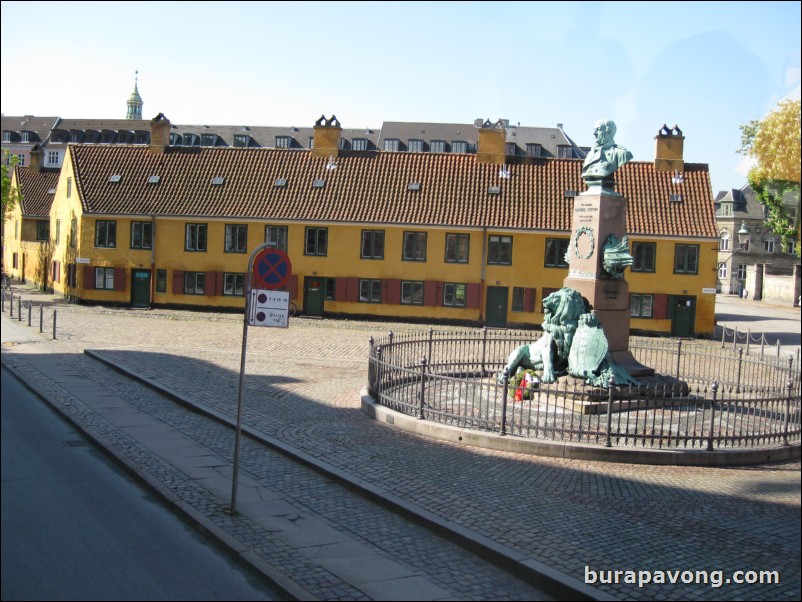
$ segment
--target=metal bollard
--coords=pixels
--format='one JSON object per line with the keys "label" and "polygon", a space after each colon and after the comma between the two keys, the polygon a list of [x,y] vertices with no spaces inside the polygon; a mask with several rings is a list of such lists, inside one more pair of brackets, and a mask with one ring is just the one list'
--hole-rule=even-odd
{"label": "metal bollard", "polygon": [[707,451],[714,451],[713,442],[714,421],[715,415],[715,408],[717,397],[718,383],[714,381],[711,387],[713,393],[713,397],[711,401],[710,410],[709,437],[708,438]]}
{"label": "metal bollard", "polygon": [[9,317],[12,318],[14,317],[13,310],[14,312],[14,295],[12,291],[10,294],[9,313]]}
{"label": "metal bollard", "polygon": [[30,327],[32,323],[32,301],[29,300],[28,311],[28,326]]}
{"label": "metal bollard", "polygon": [[739,348],[738,351],[739,356],[738,361],[738,370],[736,384],[736,393],[740,393],[740,384],[742,371],[743,353],[743,348]]}
{"label": "metal bollard", "polygon": [[57,311],[58,310],[54,309],[53,316],[53,340],[57,339],[56,338],[56,333],[57,315]]}
{"label": "metal bollard", "polygon": [[39,317],[39,329],[40,333],[43,333],[43,304],[40,304]]}
{"label": "metal bollard", "polygon": [[22,301],[21,296],[18,296],[17,302],[18,304],[18,321],[22,321],[22,314],[21,310],[22,306]]}

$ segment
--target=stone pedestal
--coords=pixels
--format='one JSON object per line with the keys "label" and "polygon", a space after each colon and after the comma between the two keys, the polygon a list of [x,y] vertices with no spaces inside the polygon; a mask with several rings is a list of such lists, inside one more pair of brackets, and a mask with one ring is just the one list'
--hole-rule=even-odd
{"label": "stone pedestal", "polygon": [[654,370],[646,367],[635,361],[628,349],[630,331],[629,290],[626,280],[611,277],[603,268],[603,247],[611,234],[622,240],[626,232],[626,199],[617,194],[595,189],[575,197],[572,235],[566,257],[569,263],[569,274],[562,285],[576,290],[589,301],[607,339],[610,353],[617,365],[625,369],[633,376],[653,375]]}

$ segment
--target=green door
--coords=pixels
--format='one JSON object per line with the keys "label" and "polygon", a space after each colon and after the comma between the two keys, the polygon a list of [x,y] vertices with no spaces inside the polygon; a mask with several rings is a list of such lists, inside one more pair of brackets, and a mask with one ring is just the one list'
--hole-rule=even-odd
{"label": "green door", "polygon": [[150,270],[138,269],[132,269],[132,276],[131,299],[131,306],[135,308],[150,308],[150,303],[151,274]]}
{"label": "green door", "polygon": [[486,321],[486,325],[490,327],[507,327],[508,290],[506,287],[494,287],[492,286],[487,288]]}
{"label": "green door", "polygon": [[672,336],[685,337],[690,337],[694,336],[695,309],[695,297],[689,296],[673,296],[671,302],[671,332]]}
{"label": "green door", "polygon": [[304,290],[303,313],[308,316],[323,316],[324,296],[325,278],[317,276],[307,277],[304,280]]}

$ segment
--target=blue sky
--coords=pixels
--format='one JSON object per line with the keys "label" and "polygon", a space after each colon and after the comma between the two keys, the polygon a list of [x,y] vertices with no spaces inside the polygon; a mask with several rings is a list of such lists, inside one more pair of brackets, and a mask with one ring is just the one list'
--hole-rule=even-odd
{"label": "blue sky", "polygon": [[2,2],[2,111],[5,116],[27,114],[76,118],[123,118],[137,69],[146,119],[162,111],[173,123],[281,126],[310,126],[322,115],[336,115],[344,127],[379,127],[383,121],[473,122],[475,118],[508,120],[528,126],[554,126],[559,122],[579,145],[591,146],[594,121],[611,117],[618,126],[617,142],[632,151],[636,160],[654,160],[654,136],[663,124],[679,126],[685,135],[685,161],[710,164],[713,192],[746,184],[738,125],[764,116],[785,97],[800,97],[800,2],[115,2]]}

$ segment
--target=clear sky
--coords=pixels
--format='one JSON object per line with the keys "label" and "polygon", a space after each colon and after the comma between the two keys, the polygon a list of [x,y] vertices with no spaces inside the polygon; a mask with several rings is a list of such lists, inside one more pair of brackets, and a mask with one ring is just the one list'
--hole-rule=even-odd
{"label": "clear sky", "polygon": [[322,115],[336,115],[344,127],[379,127],[383,121],[471,123],[476,119],[509,119],[512,124],[553,127],[560,122],[578,145],[591,146],[594,121],[611,117],[618,126],[617,142],[632,151],[636,160],[654,160],[654,137],[663,124],[680,126],[685,136],[685,161],[710,164],[713,192],[746,184],[738,125],[763,117],[785,97],[800,98],[800,2],[34,2],[2,1],[2,114],[77,118],[124,118],[136,71],[146,119],[163,112],[174,124],[310,126]]}

